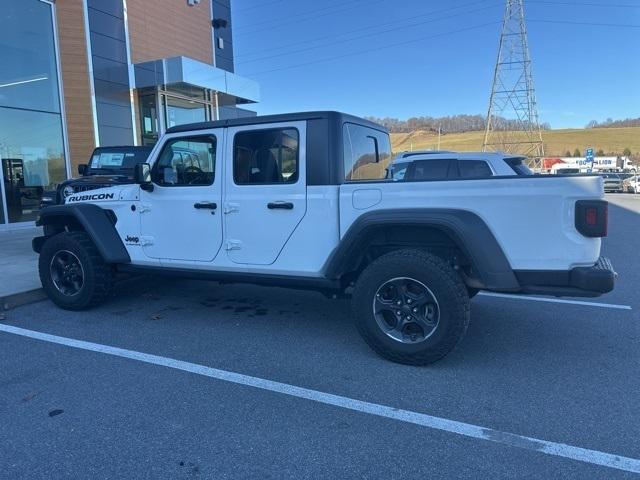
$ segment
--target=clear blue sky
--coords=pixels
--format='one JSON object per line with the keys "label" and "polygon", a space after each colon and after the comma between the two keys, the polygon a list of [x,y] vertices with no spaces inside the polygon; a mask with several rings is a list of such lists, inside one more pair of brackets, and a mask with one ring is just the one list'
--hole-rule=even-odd
{"label": "clear blue sky", "polygon": [[[261,102],[255,107],[260,114],[319,109],[336,109],[359,115],[387,116],[404,119],[412,116],[486,113],[505,2],[501,0],[472,1],[467,0],[434,1],[422,0],[233,0],[234,45],[237,73],[257,80],[261,86]],[[525,13],[528,23],[529,41],[541,121],[550,123],[553,128],[583,127],[592,119],[640,117],[640,27],[640,0],[525,0]],[[612,24],[617,26],[547,23],[534,20]],[[624,8],[619,5],[633,5],[637,8]],[[617,25],[633,25],[637,28],[627,28]]]}

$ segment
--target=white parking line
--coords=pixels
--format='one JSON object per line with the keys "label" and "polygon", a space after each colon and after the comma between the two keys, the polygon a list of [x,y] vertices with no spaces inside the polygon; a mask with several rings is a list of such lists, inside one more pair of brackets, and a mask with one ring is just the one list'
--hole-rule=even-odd
{"label": "white parking line", "polygon": [[482,291],[477,294],[480,296],[493,297],[511,299],[533,301],[576,305],[625,310],[632,310],[632,306],[584,301],[558,299],[524,295],[506,294]]}
{"label": "white parking line", "polygon": [[477,439],[529,450],[551,455],[640,474],[640,459],[636,459],[510,433],[417,412],[390,407],[260,378],[213,368],[197,364],[145,353],[28,330],[0,323],[0,331],[21,336],[70,347],[129,359],[149,364],[161,366],[233,383],[309,400],[350,410],[387,418]]}

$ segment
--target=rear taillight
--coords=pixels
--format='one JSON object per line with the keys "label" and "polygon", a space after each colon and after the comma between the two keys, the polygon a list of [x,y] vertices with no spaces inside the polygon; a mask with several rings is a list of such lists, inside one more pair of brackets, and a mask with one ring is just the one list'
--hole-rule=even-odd
{"label": "rear taillight", "polygon": [[601,200],[580,200],[576,202],[575,211],[575,226],[578,232],[587,237],[606,237],[608,228],[608,202]]}

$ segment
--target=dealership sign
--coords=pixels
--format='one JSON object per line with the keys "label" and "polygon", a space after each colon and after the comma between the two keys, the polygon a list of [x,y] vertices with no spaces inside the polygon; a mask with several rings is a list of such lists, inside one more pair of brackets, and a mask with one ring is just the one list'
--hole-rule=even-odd
{"label": "dealership sign", "polygon": [[587,173],[591,173],[592,172],[594,163],[594,159],[593,148],[588,148],[586,151],[586,162],[585,162],[588,167]]}

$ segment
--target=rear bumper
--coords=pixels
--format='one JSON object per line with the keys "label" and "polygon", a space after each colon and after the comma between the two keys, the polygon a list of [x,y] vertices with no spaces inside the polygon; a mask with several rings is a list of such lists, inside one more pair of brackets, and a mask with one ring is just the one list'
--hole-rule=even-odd
{"label": "rear bumper", "polygon": [[613,290],[617,275],[609,259],[601,256],[593,266],[585,267],[577,267],[567,271],[516,271],[516,276],[521,286],[522,292],[558,296],[573,296],[596,297]]}

